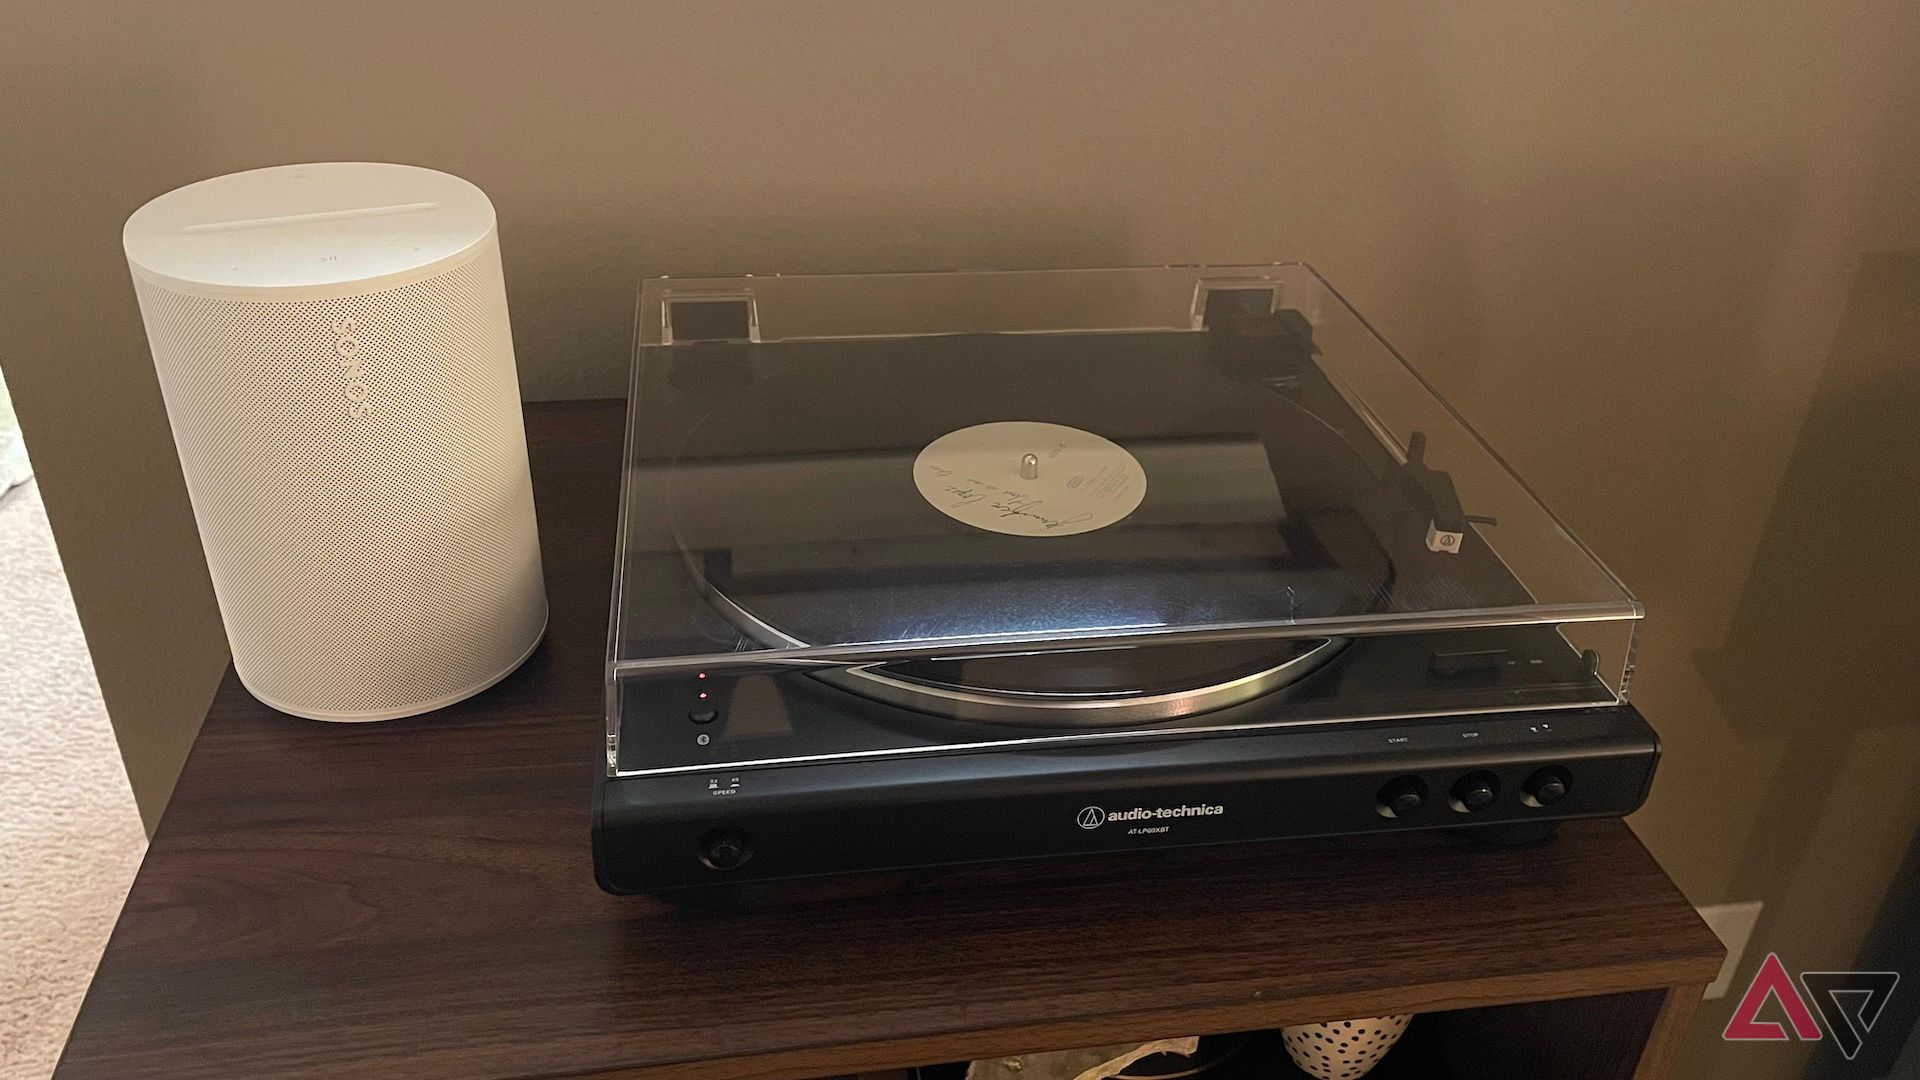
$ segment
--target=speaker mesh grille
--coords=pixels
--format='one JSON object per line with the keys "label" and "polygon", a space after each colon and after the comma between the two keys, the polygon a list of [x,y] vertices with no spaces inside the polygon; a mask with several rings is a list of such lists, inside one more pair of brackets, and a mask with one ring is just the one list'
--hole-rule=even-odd
{"label": "speaker mesh grille", "polygon": [[289,711],[343,716],[394,714],[461,694],[500,675],[537,641],[546,613],[519,398],[497,248],[490,247],[460,268],[412,285],[338,300],[256,304],[181,295],[149,282],[137,283],[165,399],[238,672],[254,694]]}

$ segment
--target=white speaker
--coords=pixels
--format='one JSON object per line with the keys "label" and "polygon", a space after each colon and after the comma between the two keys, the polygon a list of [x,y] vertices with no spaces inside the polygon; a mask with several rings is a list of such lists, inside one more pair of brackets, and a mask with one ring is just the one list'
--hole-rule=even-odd
{"label": "white speaker", "polygon": [[204,180],[161,196],[135,212],[124,227],[124,245],[237,673],[260,701],[292,715],[334,721],[389,719],[433,710],[475,694],[511,673],[538,645],[548,615],[493,206],[475,185],[441,172],[393,164],[327,163],[262,169]]}

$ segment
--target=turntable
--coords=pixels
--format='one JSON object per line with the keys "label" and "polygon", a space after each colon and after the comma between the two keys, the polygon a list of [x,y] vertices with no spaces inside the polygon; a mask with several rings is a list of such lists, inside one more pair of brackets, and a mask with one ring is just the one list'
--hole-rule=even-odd
{"label": "turntable", "polygon": [[667,894],[806,876],[1333,834],[1458,827],[1505,839],[1545,837],[1559,819],[1628,814],[1645,799],[1658,753],[1658,739],[1627,700],[1640,606],[1456,414],[1307,266],[1277,266],[654,280],[640,294],[607,676],[607,731],[594,815],[596,871],[607,890]]}

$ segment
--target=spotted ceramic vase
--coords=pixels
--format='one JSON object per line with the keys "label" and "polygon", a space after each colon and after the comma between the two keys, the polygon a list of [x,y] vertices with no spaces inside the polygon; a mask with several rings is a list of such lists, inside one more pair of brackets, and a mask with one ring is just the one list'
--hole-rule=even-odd
{"label": "spotted ceramic vase", "polygon": [[1412,1017],[1412,1013],[1381,1017],[1282,1027],[1282,1037],[1289,1055],[1297,1066],[1317,1080],[1356,1080],[1368,1073],[1401,1038]]}

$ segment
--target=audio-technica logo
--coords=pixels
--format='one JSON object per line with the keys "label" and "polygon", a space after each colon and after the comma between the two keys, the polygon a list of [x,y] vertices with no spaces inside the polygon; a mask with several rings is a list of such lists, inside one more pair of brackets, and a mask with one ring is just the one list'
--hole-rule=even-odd
{"label": "audio-technica logo", "polygon": [[1086,830],[1096,829],[1108,822],[1125,822],[1158,821],[1171,819],[1218,816],[1225,813],[1225,806],[1216,804],[1190,804],[1170,807],[1136,807],[1125,810],[1108,811],[1096,806],[1088,806],[1079,811],[1076,820],[1080,828]]}
{"label": "audio-technica logo", "polygon": [[359,327],[356,318],[345,315],[331,326],[335,337],[333,347],[345,381],[349,417],[358,418],[365,416],[371,407],[371,390],[361,354],[361,343],[358,336]]}

